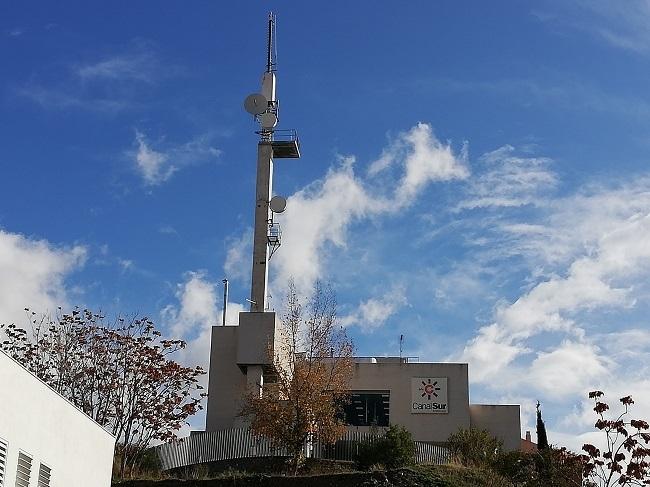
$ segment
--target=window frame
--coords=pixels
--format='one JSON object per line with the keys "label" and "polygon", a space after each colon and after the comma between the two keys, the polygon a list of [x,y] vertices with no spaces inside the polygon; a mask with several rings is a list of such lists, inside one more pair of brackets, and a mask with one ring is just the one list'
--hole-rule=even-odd
{"label": "window frame", "polygon": [[[381,427],[388,427],[390,424],[390,390],[351,390],[346,395],[346,402],[342,407],[342,418],[347,426],[356,427],[370,427],[374,426]],[[365,418],[361,421],[355,420],[355,413],[360,407],[365,409],[364,414]],[[368,398],[375,395],[373,402],[374,408],[372,416],[369,413]],[[354,397],[360,395],[363,399],[362,405],[353,406],[355,402]],[[381,410],[377,410],[378,403],[382,407]],[[353,411],[352,407],[356,408]]]}

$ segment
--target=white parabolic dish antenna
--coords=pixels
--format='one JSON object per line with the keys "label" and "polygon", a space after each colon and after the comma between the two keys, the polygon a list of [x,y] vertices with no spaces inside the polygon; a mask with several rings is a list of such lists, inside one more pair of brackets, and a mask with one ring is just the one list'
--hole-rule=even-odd
{"label": "white parabolic dish antenna", "polygon": [[271,209],[274,213],[281,213],[285,211],[287,202],[285,198],[281,196],[277,195],[273,197],[272,197],[269,205]]}
{"label": "white parabolic dish antenna", "polygon": [[247,112],[253,115],[259,115],[265,112],[268,108],[268,102],[265,96],[258,93],[249,95],[244,102],[244,107]]}
{"label": "white parabolic dish antenna", "polygon": [[278,121],[277,117],[274,113],[270,112],[267,112],[260,114],[259,119],[263,129],[271,129],[276,126]]}

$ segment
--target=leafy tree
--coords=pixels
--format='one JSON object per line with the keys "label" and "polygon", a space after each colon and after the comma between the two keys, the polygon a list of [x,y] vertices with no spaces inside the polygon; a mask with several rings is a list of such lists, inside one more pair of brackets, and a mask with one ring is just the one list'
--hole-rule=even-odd
{"label": "leafy tree", "polygon": [[121,476],[138,465],[152,441],[168,441],[174,438],[187,419],[201,408],[200,402],[204,394],[199,393],[198,377],[204,373],[200,367],[185,367],[170,359],[170,355],[185,347],[183,340],[166,340],[147,317],[120,318],[110,325],[106,324],[101,314],[75,308],[70,314],[59,312],[54,319],[44,316],[40,318],[26,308],[30,321],[30,332],[13,324],[0,326],[5,338],[0,344],[0,348],[65,397],[117,438],[116,455]]}
{"label": "leafy tree", "polygon": [[293,283],[290,283],[278,337],[273,347],[269,347],[269,360],[274,366],[276,376],[274,384],[265,384],[261,395],[256,391],[247,391],[240,415],[250,419],[252,432],[269,438],[276,444],[285,447],[291,457],[291,466],[295,475],[303,458],[303,449],[307,440],[333,443],[346,429],[341,417],[341,403],[349,389],[348,385],[353,373],[353,347],[343,327],[339,326],[336,317],[336,303],[332,290],[317,283],[309,300],[305,305],[299,296]]}
{"label": "leafy tree", "polygon": [[536,410],[537,421],[536,424],[537,444],[537,448],[540,450],[548,449],[549,447],[545,425],[545,424],[542,418],[539,401],[537,401]]}
{"label": "leafy tree", "polygon": [[471,427],[470,429],[461,428],[447,438],[447,446],[453,459],[465,466],[490,466],[494,464],[498,458],[500,453],[503,449],[503,442],[491,435],[489,431]]}
{"label": "leafy tree", "polygon": [[649,423],[643,420],[628,419],[630,406],[634,403],[631,396],[626,396],[619,399],[623,406],[623,412],[612,419],[605,418],[605,413],[610,409],[608,404],[600,400],[605,394],[601,391],[593,391],[589,393],[589,398],[594,400],[594,410],[598,417],[594,427],[605,433],[606,445],[603,452],[592,444],[585,444],[582,449],[587,453],[585,466],[583,474],[589,486],[608,487],[615,485],[628,486],[637,486],[650,485],[650,442]]}

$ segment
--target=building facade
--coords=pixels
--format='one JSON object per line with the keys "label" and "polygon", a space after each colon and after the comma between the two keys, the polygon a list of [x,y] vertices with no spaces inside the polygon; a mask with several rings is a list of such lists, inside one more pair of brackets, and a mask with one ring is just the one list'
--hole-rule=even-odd
{"label": "building facade", "polygon": [[[420,363],[411,358],[391,357],[356,357],[350,388],[350,400],[344,411],[346,423],[351,430],[367,431],[374,427],[386,427],[392,424],[404,426],[418,442],[444,443],[450,435],[460,429],[473,427],[487,430],[494,436],[502,440],[506,450],[519,449],[521,444],[520,417],[520,405],[486,405],[470,403],[468,363]],[[245,391],[250,387],[263,388],[265,372],[272,372],[267,353],[269,343],[275,341],[277,324],[275,312],[258,313],[240,312],[239,326],[213,326],[206,431],[215,431],[245,426],[245,422],[238,414]]]}
{"label": "building facade", "polygon": [[113,456],[115,439],[97,423],[7,355],[0,351],[0,487],[109,487],[111,483]]}

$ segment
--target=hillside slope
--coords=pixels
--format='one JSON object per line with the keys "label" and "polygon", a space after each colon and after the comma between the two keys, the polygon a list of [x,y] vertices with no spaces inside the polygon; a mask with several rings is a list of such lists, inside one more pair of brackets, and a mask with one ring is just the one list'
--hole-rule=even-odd
{"label": "hillside slope", "polygon": [[113,484],[120,487],[300,487],[304,486],[313,487],[495,487],[508,487],[508,482],[488,471],[448,465],[443,466],[424,466],[386,471],[364,472],[355,472],[294,477],[258,475],[232,476],[206,480],[188,480],[170,479],[154,481],[140,480],[129,481]]}

